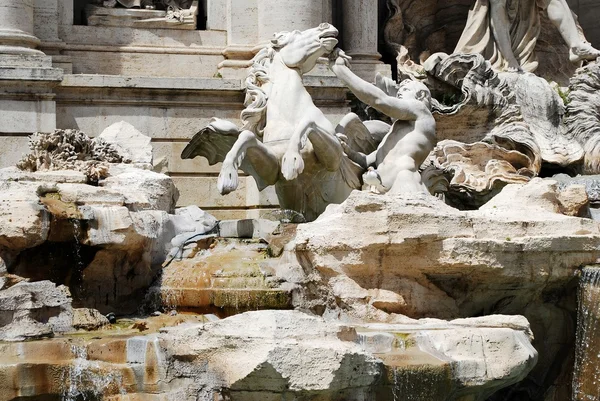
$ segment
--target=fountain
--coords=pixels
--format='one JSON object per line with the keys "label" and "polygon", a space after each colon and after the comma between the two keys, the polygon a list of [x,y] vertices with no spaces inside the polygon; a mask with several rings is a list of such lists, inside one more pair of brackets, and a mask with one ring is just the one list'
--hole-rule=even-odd
{"label": "fountain", "polygon": [[[88,128],[93,138],[78,129],[41,129],[29,138],[29,151],[14,167],[0,168],[0,400],[213,401],[297,400],[348,401],[566,401],[600,400],[600,267],[600,232],[597,189],[600,94],[600,53],[586,41],[563,1],[553,0],[548,14],[532,0],[513,1],[511,8],[474,8],[457,53],[447,54],[445,30],[423,25],[445,14],[434,1],[390,0],[384,40],[397,57],[397,82],[377,54],[375,1],[251,0],[244,2],[158,2],[171,20],[154,21],[155,10],[124,10],[125,3],[94,1],[87,9],[87,25],[72,27],[63,19],[55,35],[106,34],[101,43],[73,45],[46,38],[59,65],[75,63],[75,71],[95,70],[93,53],[110,53],[110,41],[137,60],[160,59],[161,51],[172,45],[174,58],[154,71],[125,56],[105,68],[128,70],[134,62],[137,74],[176,74],[166,87],[159,78],[69,74],[58,87],[62,123]],[[514,31],[477,38],[476,25],[504,18],[504,13],[530,44],[524,55],[506,45]],[[535,62],[533,50],[546,16],[561,26],[561,46],[541,40],[546,61]],[[50,61],[27,47],[32,59],[4,58],[0,45],[0,79],[16,64],[29,60],[29,69],[52,70]],[[194,67],[205,51],[217,62],[208,76],[180,82],[181,64],[189,61],[188,74],[206,74]],[[83,120],[74,111],[79,86],[92,91]],[[577,331],[571,321],[576,307],[572,289],[580,279]],[[152,118],[123,107],[124,103],[151,108]],[[470,44],[484,42],[501,53],[493,55]],[[535,4],[527,20],[512,15]],[[428,31],[427,47],[415,39],[420,31]],[[208,31],[197,31],[206,10]],[[0,26],[8,9],[0,0]],[[459,32],[458,23],[447,20],[450,31]],[[171,110],[172,99],[179,99],[182,109]],[[343,22],[341,32],[327,21]],[[78,51],[91,57],[84,66]],[[576,342],[575,367],[569,363]]]}
{"label": "fountain", "polygon": [[596,266],[590,266],[583,269],[581,277],[578,298],[579,307],[578,315],[575,365],[573,383],[573,401],[588,401],[600,399],[600,268]]}

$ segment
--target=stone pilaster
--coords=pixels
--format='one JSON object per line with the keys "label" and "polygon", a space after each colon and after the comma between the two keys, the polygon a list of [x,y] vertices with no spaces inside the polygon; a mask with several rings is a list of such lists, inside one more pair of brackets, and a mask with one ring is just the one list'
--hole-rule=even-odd
{"label": "stone pilaster", "polygon": [[320,0],[258,0],[258,13],[259,41],[261,44],[268,43],[274,33],[282,31],[303,30],[316,27],[323,22],[329,21],[332,17],[323,14],[327,7],[323,5],[328,1]]}
{"label": "stone pilaster", "polygon": [[[324,22],[331,22],[331,8],[329,0],[227,0],[228,7],[227,16],[228,45],[223,53],[226,58],[219,66],[219,71],[223,77],[236,77],[243,78],[246,74],[246,69],[250,64],[250,60],[260,49],[268,44],[274,33],[284,31],[303,30],[315,27]],[[323,65],[315,70],[323,70]]]}
{"label": "stone pilaster", "polygon": [[376,74],[379,72],[385,75],[391,75],[390,68],[380,61],[381,55],[377,52],[378,38],[378,0],[345,0],[343,3],[343,28],[344,51],[352,57],[352,70],[363,79],[373,82]]}
{"label": "stone pilaster", "polygon": [[0,168],[14,163],[21,153],[26,150],[27,135],[36,131],[50,131],[56,128],[56,115],[53,89],[62,79],[63,71],[52,67],[52,59],[36,48],[42,43],[34,34],[34,0],[0,0],[0,113],[1,117],[0,132]]}
{"label": "stone pilaster", "polygon": [[246,68],[250,66],[250,60],[254,55],[253,50],[258,40],[258,0],[227,0],[227,5],[226,16],[227,46],[222,53],[226,59],[218,65],[219,73],[226,78],[244,78],[246,75]]}

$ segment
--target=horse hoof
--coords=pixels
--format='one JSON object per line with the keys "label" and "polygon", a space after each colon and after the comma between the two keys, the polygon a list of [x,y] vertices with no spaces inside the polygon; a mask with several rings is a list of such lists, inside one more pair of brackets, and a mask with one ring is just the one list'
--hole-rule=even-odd
{"label": "horse hoof", "polygon": [[221,195],[225,195],[237,189],[238,185],[238,174],[237,170],[234,166],[230,165],[223,164],[218,178],[217,185],[218,190]]}
{"label": "horse hoof", "polygon": [[304,168],[304,162],[301,155],[297,152],[293,151],[287,151],[284,155],[282,159],[282,168],[281,170],[283,175],[286,180],[290,181],[294,179],[303,172]]}

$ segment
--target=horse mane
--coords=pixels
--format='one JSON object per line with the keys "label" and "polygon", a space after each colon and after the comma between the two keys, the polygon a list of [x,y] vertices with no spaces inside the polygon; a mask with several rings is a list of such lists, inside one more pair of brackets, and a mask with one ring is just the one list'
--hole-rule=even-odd
{"label": "horse mane", "polygon": [[246,79],[246,94],[244,104],[245,108],[241,114],[241,119],[243,124],[242,130],[250,130],[258,136],[262,138],[264,129],[266,125],[266,114],[268,99],[268,94],[262,87],[269,82],[269,68],[276,52],[287,44],[291,36],[290,32],[282,32],[275,34],[269,45],[265,48],[261,49],[253,59],[253,63]]}

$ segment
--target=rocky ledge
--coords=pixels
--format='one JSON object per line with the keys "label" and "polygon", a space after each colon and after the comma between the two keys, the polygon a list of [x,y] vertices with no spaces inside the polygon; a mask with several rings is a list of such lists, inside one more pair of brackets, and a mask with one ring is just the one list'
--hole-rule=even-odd
{"label": "rocky ledge", "polygon": [[209,323],[189,323],[143,336],[118,336],[92,340],[66,338],[16,344],[0,344],[3,358],[0,365],[0,399],[33,399],[37,397],[61,397],[72,400],[85,395],[114,400],[148,399],[153,400],[279,400],[288,398],[311,400],[441,400],[483,400],[497,389],[519,381],[529,372],[536,362],[536,352],[530,344],[531,334],[526,320],[518,317],[491,317],[450,322],[431,320],[399,325],[345,325],[295,311],[256,311]]}
{"label": "rocky ledge", "polygon": [[[477,211],[460,211],[431,196],[423,195],[392,197],[355,191],[342,205],[331,205],[316,221],[298,226],[296,236],[287,244],[275,271],[277,277],[294,286],[293,304],[297,308],[348,322],[401,322],[408,316],[413,318],[430,317],[449,319],[497,314],[526,316],[535,336],[533,344],[540,354],[539,362],[531,376],[522,383],[524,391],[535,392],[554,387],[556,382],[568,383],[575,335],[576,287],[582,266],[596,263],[600,255],[600,229],[598,221],[574,216],[589,215],[587,195],[583,186],[559,186],[552,180],[535,179],[525,185],[509,185],[497,196]],[[562,386],[560,391],[567,395],[570,387]]]}

